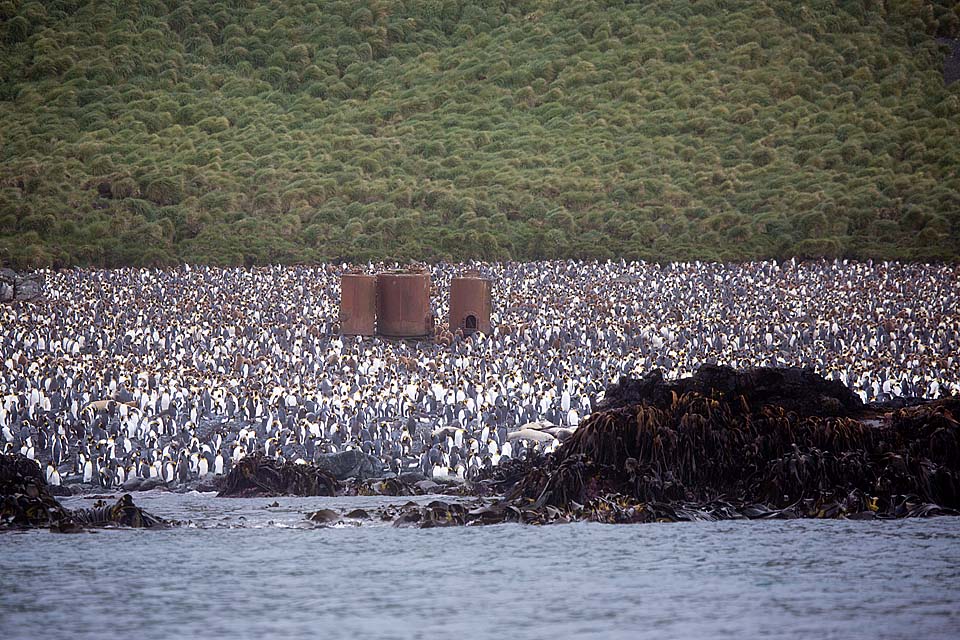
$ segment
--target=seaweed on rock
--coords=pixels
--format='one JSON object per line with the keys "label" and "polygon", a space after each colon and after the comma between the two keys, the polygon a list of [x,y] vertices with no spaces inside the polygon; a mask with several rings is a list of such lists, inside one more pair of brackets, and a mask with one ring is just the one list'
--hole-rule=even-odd
{"label": "seaweed on rock", "polygon": [[737,369],[728,366],[704,364],[700,367],[694,376],[667,381],[660,370],[654,369],[641,378],[621,377],[618,383],[607,388],[599,409],[605,410],[642,404],[664,407],[670,405],[673,397],[693,392],[709,397],[719,395],[729,398],[741,397],[755,410],[767,405],[773,405],[805,415],[828,416],[849,416],[863,411],[864,405],[860,398],[839,381],[825,379],[810,368],[788,367],[761,367]]}
{"label": "seaweed on rock", "polygon": [[37,463],[19,454],[5,454],[0,459],[0,528],[18,528],[45,527],[61,521],[69,521],[71,512],[61,506],[50,492],[46,481]]}
{"label": "seaweed on rock", "polygon": [[471,483],[476,492],[505,491],[504,497],[491,503],[477,502],[469,510],[447,504],[405,505],[398,513],[383,513],[398,526],[482,525],[509,522],[544,524],[581,520],[622,523],[687,520],[829,518],[863,519],[957,515],[960,505],[960,398],[865,405],[844,387],[803,369],[761,369],[741,370],[706,365],[693,377],[668,383],[657,370],[638,380],[622,380],[607,390],[605,402],[550,457],[513,461],[503,468],[483,472]]}
{"label": "seaweed on rock", "polygon": [[79,531],[87,527],[120,526],[139,528],[150,528],[166,525],[165,521],[146,512],[135,505],[129,494],[125,494],[113,505],[102,504],[92,508],[71,511],[63,507],[53,496],[39,466],[33,461],[19,454],[6,454],[0,457],[0,528],[27,528],[50,527],[51,531],[62,532]]}
{"label": "seaweed on rock", "polygon": [[135,505],[130,494],[123,494],[117,502],[111,505],[102,504],[88,509],[79,509],[70,513],[73,519],[79,526],[108,526],[115,525],[136,528],[151,528],[166,525],[165,521],[144,511]]}
{"label": "seaweed on rock", "polygon": [[334,475],[313,465],[292,463],[261,455],[253,455],[244,458],[237,462],[223,481],[219,497],[249,497],[260,496],[267,497],[288,495],[305,496],[335,496],[341,485]]}
{"label": "seaweed on rock", "polygon": [[[513,504],[529,503],[537,510],[547,506],[576,511],[606,495],[623,496],[634,506],[659,504],[728,505],[748,517],[768,517],[772,513],[797,517],[883,516],[930,515],[960,510],[960,399],[949,398],[876,416],[866,416],[866,409],[833,394],[829,406],[798,413],[830,386],[803,374],[813,387],[805,400],[800,386],[777,394],[767,382],[779,375],[788,380],[794,372],[737,372],[733,393],[724,393],[709,384],[717,368],[712,368],[680,385],[657,382],[649,376],[638,384],[620,382],[612,408],[593,414],[555,454],[545,467],[529,472],[506,497]],[[640,401],[634,405],[623,401],[623,395]],[[677,395],[677,386],[693,389]]]}

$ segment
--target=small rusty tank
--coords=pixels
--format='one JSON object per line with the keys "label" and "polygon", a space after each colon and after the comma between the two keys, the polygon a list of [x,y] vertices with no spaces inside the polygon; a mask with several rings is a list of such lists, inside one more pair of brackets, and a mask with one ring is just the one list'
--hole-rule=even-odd
{"label": "small rusty tank", "polygon": [[466,335],[479,331],[487,334],[491,332],[492,284],[490,280],[481,276],[475,272],[470,272],[451,279],[449,317],[449,330],[454,331],[459,328]]}
{"label": "small rusty tank", "polygon": [[430,273],[425,270],[411,270],[407,271],[387,271],[377,275],[377,333],[390,337],[424,337],[432,335],[434,330],[434,320],[430,305]]}
{"label": "small rusty tank", "polygon": [[341,277],[341,301],[339,318],[340,322],[340,332],[345,335],[374,336],[376,331],[376,316],[377,276],[360,273],[344,273]]}

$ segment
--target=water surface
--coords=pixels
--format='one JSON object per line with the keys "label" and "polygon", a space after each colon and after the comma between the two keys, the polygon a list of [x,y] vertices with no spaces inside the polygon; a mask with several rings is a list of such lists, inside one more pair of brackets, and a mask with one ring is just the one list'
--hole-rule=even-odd
{"label": "water surface", "polygon": [[[138,493],[136,502],[157,515],[193,521],[191,525],[162,531],[106,530],[70,536],[37,531],[0,535],[0,626],[3,638],[93,637],[374,638],[750,638],[960,638],[960,518],[874,522],[830,521],[738,521],[614,526],[585,523],[539,527],[512,524],[441,529],[397,529],[379,522],[318,528],[304,522],[305,512],[325,507],[343,510],[406,502],[408,498],[326,498],[216,499],[210,494]],[[90,500],[74,497],[64,501],[71,507],[90,504]]]}

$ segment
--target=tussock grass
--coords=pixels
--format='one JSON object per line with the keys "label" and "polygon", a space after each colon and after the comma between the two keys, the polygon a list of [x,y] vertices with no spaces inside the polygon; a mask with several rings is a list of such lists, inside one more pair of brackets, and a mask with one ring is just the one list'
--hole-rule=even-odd
{"label": "tussock grass", "polygon": [[[11,0],[0,4],[0,260],[17,266],[161,264],[187,260],[223,264],[334,259],[556,258],[745,259],[792,255],[954,260],[960,243],[960,83],[944,87],[938,37],[960,33],[959,10],[952,1],[789,0],[710,0],[645,3],[593,0],[581,3],[378,0],[269,2],[26,2]],[[118,224],[133,214],[149,224]]]}

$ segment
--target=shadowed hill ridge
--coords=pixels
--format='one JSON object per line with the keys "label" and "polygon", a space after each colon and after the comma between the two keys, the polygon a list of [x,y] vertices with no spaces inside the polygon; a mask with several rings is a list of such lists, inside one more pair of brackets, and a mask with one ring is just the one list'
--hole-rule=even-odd
{"label": "shadowed hill ridge", "polygon": [[944,85],[942,38],[956,38],[960,19],[952,1],[714,0],[656,2],[340,1],[30,2],[7,0],[0,7],[0,261],[17,267],[79,265],[156,265],[181,261],[232,264],[342,259],[548,258],[744,259],[792,255],[955,260],[960,242],[960,83]]}

